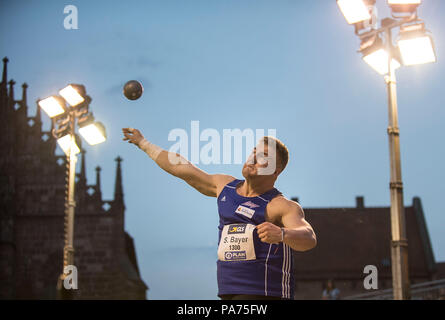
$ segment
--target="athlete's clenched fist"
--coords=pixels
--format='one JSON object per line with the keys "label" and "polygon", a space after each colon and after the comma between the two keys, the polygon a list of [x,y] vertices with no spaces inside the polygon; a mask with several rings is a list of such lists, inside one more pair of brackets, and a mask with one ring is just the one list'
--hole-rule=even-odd
{"label": "athlete's clenched fist", "polygon": [[282,230],[281,228],[269,222],[264,222],[256,227],[258,235],[261,241],[267,243],[272,244],[276,244],[280,243],[283,239],[281,238],[283,237]]}

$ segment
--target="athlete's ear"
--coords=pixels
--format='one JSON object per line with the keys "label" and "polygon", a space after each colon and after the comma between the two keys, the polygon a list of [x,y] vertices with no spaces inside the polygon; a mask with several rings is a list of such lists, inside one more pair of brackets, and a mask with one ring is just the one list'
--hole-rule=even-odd
{"label": "athlete's ear", "polygon": [[272,175],[275,175],[276,178],[280,175],[282,171],[281,167],[277,167],[275,170],[274,174]]}

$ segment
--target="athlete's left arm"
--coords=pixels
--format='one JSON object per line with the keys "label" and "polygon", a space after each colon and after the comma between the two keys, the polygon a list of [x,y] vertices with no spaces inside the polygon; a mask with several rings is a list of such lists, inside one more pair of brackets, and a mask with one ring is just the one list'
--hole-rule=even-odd
{"label": "athlete's left arm", "polygon": [[[284,238],[283,242],[291,247],[294,251],[306,251],[315,247],[317,243],[316,235],[312,227],[305,219],[304,212],[300,205],[297,202],[286,199],[284,197],[280,197],[276,201],[272,201],[268,206],[268,216],[273,220],[281,224],[284,229]],[[282,235],[281,227],[269,222],[265,222],[257,226],[257,229],[260,240],[267,243],[281,243]]]}

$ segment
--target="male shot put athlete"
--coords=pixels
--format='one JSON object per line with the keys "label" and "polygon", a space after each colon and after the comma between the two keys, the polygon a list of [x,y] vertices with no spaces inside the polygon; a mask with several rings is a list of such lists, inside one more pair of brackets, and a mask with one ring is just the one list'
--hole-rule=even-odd
{"label": "male shot put athlete", "polygon": [[287,199],[274,187],[274,183],[288,163],[288,151],[285,145],[276,138],[264,137],[255,148],[241,170],[245,180],[239,180],[229,175],[219,174],[211,175],[201,170],[178,154],[166,151],[146,140],[138,129],[123,128],[124,140],[134,144],[147,153],[162,169],[186,182],[204,195],[216,197],[220,219],[218,257],[217,265],[218,295],[221,299],[243,300],[250,299],[293,299],[294,283],[292,268],[292,251],[306,251],[316,247],[316,236],[310,224],[305,220],[303,210],[298,203]]}

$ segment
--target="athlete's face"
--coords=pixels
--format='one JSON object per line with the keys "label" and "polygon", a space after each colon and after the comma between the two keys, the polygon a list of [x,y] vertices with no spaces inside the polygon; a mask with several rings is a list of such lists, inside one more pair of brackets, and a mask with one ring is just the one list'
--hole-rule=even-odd
{"label": "athlete's face", "polygon": [[269,154],[269,147],[262,142],[260,142],[254,149],[248,158],[242,169],[242,173],[245,178],[259,176],[268,176],[273,175],[276,171],[276,158],[273,154]]}

